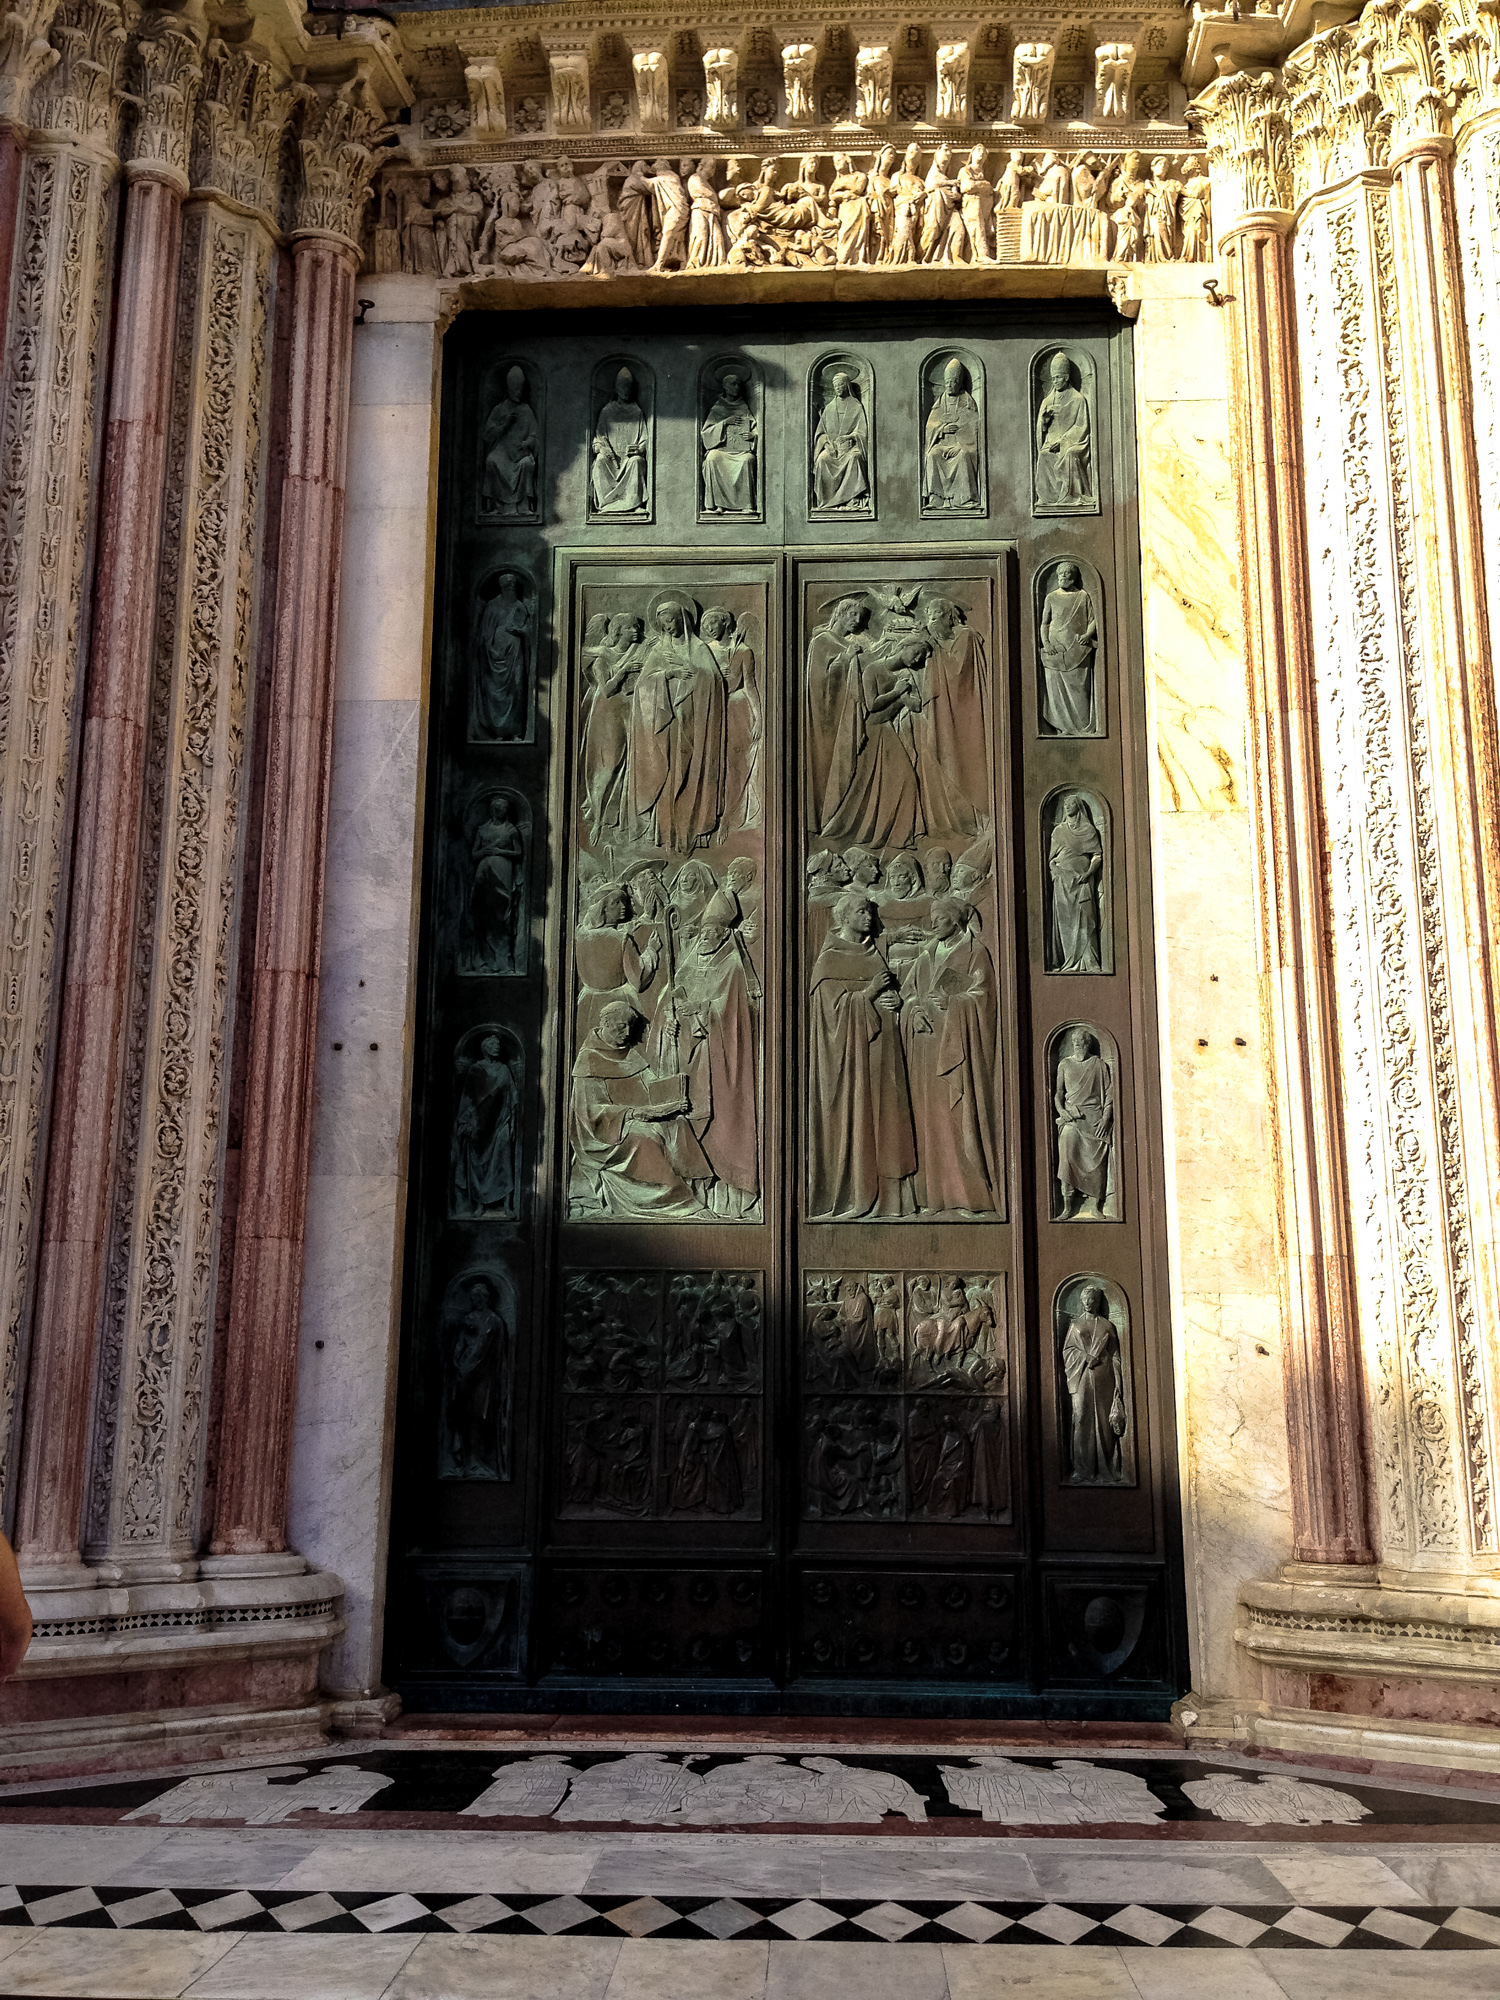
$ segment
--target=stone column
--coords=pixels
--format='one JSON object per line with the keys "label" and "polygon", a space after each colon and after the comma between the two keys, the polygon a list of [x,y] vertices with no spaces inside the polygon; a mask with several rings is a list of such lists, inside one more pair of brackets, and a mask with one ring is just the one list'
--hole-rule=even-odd
{"label": "stone column", "polygon": [[30,103],[34,85],[59,59],[47,36],[55,12],[58,0],[12,0],[0,25],[0,334],[7,326],[15,233]]}
{"label": "stone column", "polygon": [[1276,146],[1267,144],[1267,127],[1281,117],[1277,85],[1264,79],[1233,75],[1210,87],[1202,99],[1214,176],[1227,309],[1252,759],[1255,768],[1268,1061],[1285,1283],[1288,1434],[1296,1558],[1305,1563],[1359,1565],[1371,1562],[1363,1380],[1358,1340],[1324,871],[1326,842],[1313,672],[1294,308],[1286,190],[1275,178]]}
{"label": "stone column", "polygon": [[328,780],[358,220],[378,158],[381,117],[356,80],[310,106],[300,145],[304,178],[293,237],[294,275],[292,390],[280,540],[268,752],[239,1206],[224,1373],[223,1439],[212,1550],[216,1557],[256,1557],[284,1550],[305,1220]]}
{"label": "stone column", "polygon": [[251,725],[262,486],[269,387],[277,149],[290,102],[266,64],[217,40],[206,48],[191,162],[192,192],[184,211],[166,454],[169,466],[155,620],[141,864],[132,914],[124,1084],[109,1228],[84,1551],[105,1581],[157,1581],[186,1575],[196,1559],[209,1353],[220,1219],[224,1104],[230,1060],[247,746]]}
{"label": "stone column", "polygon": [[79,808],[28,1395],[45,1420],[26,1425],[16,1541],[21,1562],[31,1571],[76,1565],[99,1312],[141,816],[141,792],[165,458],[168,376],[172,350],[188,132],[199,74],[197,39],[182,19],[158,14],[136,45],[131,72],[142,103],[129,160],[95,566],[92,626],[79,782]]}
{"label": "stone column", "polygon": [[[118,74],[126,36],[117,0],[63,0],[50,33],[60,57],[33,92],[33,138],[22,167],[0,424],[0,682],[0,858],[7,908],[0,958],[0,1293],[0,1451],[13,1439],[32,1289],[55,1002],[55,964],[72,821],[75,712],[98,410],[111,263]],[[62,1420],[50,1409],[37,1418],[46,1425]]]}

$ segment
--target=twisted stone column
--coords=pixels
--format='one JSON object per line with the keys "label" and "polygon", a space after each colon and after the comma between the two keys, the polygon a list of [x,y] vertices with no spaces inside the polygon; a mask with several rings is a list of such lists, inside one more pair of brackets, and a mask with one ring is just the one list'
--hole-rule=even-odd
{"label": "twisted stone column", "polygon": [[[55,957],[71,824],[71,767],[95,436],[111,260],[118,76],[126,35],[116,0],[63,0],[50,31],[59,60],[44,72],[32,96],[32,138],[22,166],[0,417],[0,860],[7,906],[0,962],[0,1451],[13,1437],[32,1287],[55,999]],[[77,1529],[54,1531],[45,1500],[32,1515],[38,1547],[66,1549]],[[65,1413],[47,1408],[44,1423],[62,1423]],[[39,1393],[45,1395],[45,1359],[39,1354]],[[86,1417],[86,1401],[70,1412],[75,1423]]]}
{"label": "twisted stone column", "polygon": [[356,82],[311,106],[300,144],[304,177],[293,241],[292,394],[282,506],[266,784],[239,1206],[224,1372],[222,1442],[212,1554],[254,1558],[284,1550],[304,1236],[332,713],[332,686],[341,547],[358,217],[378,158],[372,147],[383,122]]}

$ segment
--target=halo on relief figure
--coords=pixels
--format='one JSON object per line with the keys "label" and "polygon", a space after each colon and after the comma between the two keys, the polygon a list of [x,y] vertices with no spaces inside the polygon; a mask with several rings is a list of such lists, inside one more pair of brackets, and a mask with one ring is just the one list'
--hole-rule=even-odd
{"label": "halo on relief figure", "polygon": [[696,632],[701,611],[695,599],[680,591],[671,589],[660,592],[649,604],[649,617],[654,625],[662,610],[675,609],[682,611],[689,622],[692,631]]}

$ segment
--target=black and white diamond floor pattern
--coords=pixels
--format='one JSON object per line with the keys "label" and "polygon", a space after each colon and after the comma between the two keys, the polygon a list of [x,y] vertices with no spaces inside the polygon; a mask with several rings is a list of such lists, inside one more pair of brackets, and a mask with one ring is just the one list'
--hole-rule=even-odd
{"label": "black and white diamond floor pattern", "polygon": [[431,1933],[596,1936],[671,1939],[927,1942],[1129,1945],[1168,1948],[1274,1947],[1393,1950],[1462,1950],[1500,1947],[1500,1907],[1243,1905],[1074,1903],[761,1897],[530,1895],[275,1891],[0,1885],[0,1926],[204,1933],[353,1934]]}

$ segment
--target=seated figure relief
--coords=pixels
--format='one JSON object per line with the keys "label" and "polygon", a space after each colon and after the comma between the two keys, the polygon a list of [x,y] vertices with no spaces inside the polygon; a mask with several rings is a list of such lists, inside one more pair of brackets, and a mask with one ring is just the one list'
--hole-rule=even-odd
{"label": "seated figure relief", "polygon": [[595,515],[645,518],[649,512],[652,482],[650,421],[641,403],[637,375],[630,367],[622,365],[613,379],[612,390],[594,421],[589,479],[590,510]]}
{"label": "seated figure relief", "polygon": [[922,501],[925,510],[938,513],[977,513],[983,511],[985,486],[983,417],[971,367],[954,354],[942,362],[936,390],[930,389],[924,432]]}
{"label": "seated figure relief", "polygon": [[759,504],[759,425],[747,395],[748,372],[740,366],[725,366],[718,373],[715,388],[700,427],[702,451],[702,510],[709,515],[756,515]]}
{"label": "seated figure relief", "polygon": [[1036,408],[1034,431],[1034,511],[1044,515],[1097,511],[1092,414],[1081,365],[1059,348],[1046,359],[1042,393]]}
{"label": "seated figure relief", "polygon": [[819,404],[814,423],[811,468],[811,507],[816,513],[873,515],[874,496],[871,478],[871,427],[869,373],[853,362],[824,368],[818,387]]}
{"label": "seated figure relief", "polygon": [[481,512],[518,520],[537,518],[540,482],[541,434],[524,367],[516,362],[505,371],[505,396],[492,407],[481,432],[482,466],[480,484]]}

